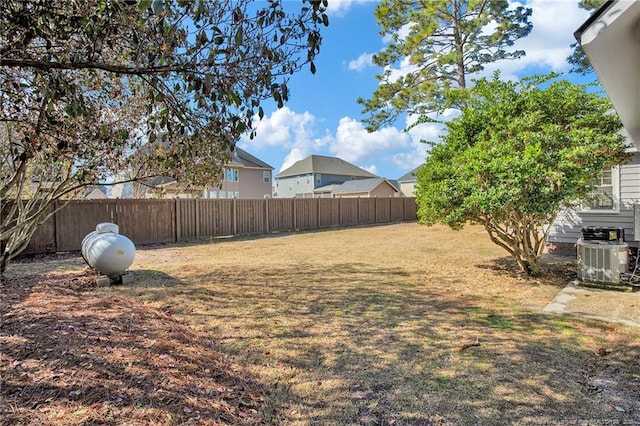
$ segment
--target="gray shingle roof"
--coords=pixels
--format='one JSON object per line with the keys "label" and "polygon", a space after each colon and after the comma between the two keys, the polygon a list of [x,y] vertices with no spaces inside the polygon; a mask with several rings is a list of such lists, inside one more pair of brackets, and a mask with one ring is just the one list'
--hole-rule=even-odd
{"label": "gray shingle roof", "polygon": [[279,178],[316,173],[331,175],[338,175],[371,178],[376,177],[375,175],[341,159],[336,157],[332,157],[316,155],[311,155],[298,161],[275,176]]}
{"label": "gray shingle roof", "polygon": [[[385,182],[393,187],[386,179],[382,178],[374,178],[370,179],[362,179],[347,181],[335,188],[333,192],[337,194],[354,193],[368,193],[372,191],[381,184]],[[397,191],[397,188],[393,188]]]}
{"label": "gray shingle roof", "polygon": [[231,155],[231,160],[229,164],[234,165],[241,165],[247,167],[261,168],[273,170],[273,167],[263,161],[252,155],[240,148],[236,146],[234,151]]}
{"label": "gray shingle roof", "polygon": [[416,174],[418,170],[418,169],[423,166],[421,165],[408,172],[404,175],[397,179],[398,182],[416,182],[417,180]]}

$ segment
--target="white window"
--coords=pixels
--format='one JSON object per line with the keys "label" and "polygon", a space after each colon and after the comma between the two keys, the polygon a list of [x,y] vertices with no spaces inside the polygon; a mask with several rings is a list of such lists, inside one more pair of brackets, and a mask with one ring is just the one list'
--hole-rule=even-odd
{"label": "white window", "polygon": [[209,198],[215,199],[216,197],[217,199],[217,191],[213,190],[210,190],[209,193]]}
{"label": "white window", "polygon": [[234,192],[232,191],[228,191],[227,194],[227,198],[234,198]]}
{"label": "white window", "polygon": [[292,191],[292,182],[290,182],[289,185],[289,191]]}
{"label": "white window", "polygon": [[220,191],[219,196],[219,198],[224,199],[225,197],[225,191]]}
{"label": "white window", "polygon": [[233,169],[227,169],[227,181],[229,182],[233,182],[234,178],[234,173]]}
{"label": "white window", "polygon": [[239,199],[240,197],[239,192],[235,192],[234,197]]}
{"label": "white window", "polygon": [[270,172],[268,171],[263,171],[263,182],[265,183],[269,183],[270,181]]}
{"label": "white window", "polygon": [[617,167],[603,171],[602,175],[595,182],[596,186],[595,188],[587,199],[581,203],[580,209],[583,211],[609,212],[618,210],[619,190],[618,182],[619,171]]}
{"label": "white window", "polygon": [[239,171],[238,169],[234,169],[234,180],[235,182],[239,182]]}
{"label": "white window", "polygon": [[315,176],[315,182],[318,186],[321,183],[322,179],[322,175],[319,173],[318,172]]}

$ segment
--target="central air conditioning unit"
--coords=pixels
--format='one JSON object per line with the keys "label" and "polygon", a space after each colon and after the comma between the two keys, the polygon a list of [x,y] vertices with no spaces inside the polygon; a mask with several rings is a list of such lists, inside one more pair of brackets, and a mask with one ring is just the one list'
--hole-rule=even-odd
{"label": "central air conditioning unit", "polygon": [[592,242],[586,242],[580,239],[577,244],[578,272],[578,279],[585,282],[615,284],[621,284],[621,274],[627,273],[628,253],[628,244],[616,244]]}

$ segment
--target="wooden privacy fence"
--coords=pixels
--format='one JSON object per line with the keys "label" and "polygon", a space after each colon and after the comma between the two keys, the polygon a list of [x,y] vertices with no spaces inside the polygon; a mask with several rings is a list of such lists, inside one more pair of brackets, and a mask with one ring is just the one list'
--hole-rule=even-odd
{"label": "wooden privacy fence", "polygon": [[120,233],[128,237],[137,245],[179,242],[225,236],[235,236],[327,228],[368,225],[405,221],[416,221],[416,209],[415,198],[292,198],[288,199],[187,199],[153,200],[131,199],[119,200],[84,200],[72,201],[53,215],[47,222],[38,228],[24,254],[37,254],[80,250],[82,239],[101,222],[112,222],[118,224]]}

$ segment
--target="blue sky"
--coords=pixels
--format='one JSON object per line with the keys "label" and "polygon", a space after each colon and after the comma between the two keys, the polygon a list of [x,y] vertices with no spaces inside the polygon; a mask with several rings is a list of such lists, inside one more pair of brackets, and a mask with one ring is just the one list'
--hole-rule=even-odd
{"label": "blue sky", "polygon": [[[371,55],[380,51],[385,45],[379,33],[379,27],[373,14],[377,2],[369,0],[329,0],[330,26],[323,29],[323,44],[316,62],[317,71],[315,75],[305,70],[293,76],[289,83],[290,99],[282,109],[265,104],[265,117],[256,123],[257,135],[252,141],[244,137],[238,145],[274,167],[275,174],[311,154],[336,156],[383,177],[395,180],[424,161],[427,147],[420,139],[437,140],[442,128],[436,124],[426,124],[415,127],[408,133],[403,132],[405,121],[372,133],[366,131],[362,122],[361,106],[356,103],[357,97],[370,98],[378,84],[375,76],[381,70],[371,63]],[[563,77],[584,83],[584,78],[569,73],[570,67],[566,62],[574,32],[588,16],[588,12],[577,7],[578,0],[530,0],[525,4],[532,9],[533,31],[528,37],[517,42],[514,48],[526,50],[526,57],[513,61],[503,61],[487,67],[482,76],[489,75],[499,68],[504,78],[516,79],[536,73],[554,71],[565,73]],[[449,111],[448,116],[455,117],[455,111]],[[514,6],[521,4],[513,1]]]}

